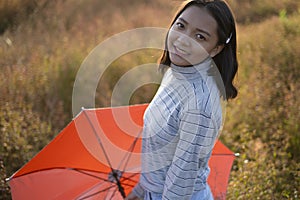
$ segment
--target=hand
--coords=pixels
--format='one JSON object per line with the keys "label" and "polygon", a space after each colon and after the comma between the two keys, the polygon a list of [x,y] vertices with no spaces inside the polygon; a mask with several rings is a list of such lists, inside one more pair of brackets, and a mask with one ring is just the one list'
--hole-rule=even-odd
{"label": "hand", "polygon": [[131,194],[130,192],[124,200],[140,200],[139,197],[138,197],[133,193],[131,191]]}

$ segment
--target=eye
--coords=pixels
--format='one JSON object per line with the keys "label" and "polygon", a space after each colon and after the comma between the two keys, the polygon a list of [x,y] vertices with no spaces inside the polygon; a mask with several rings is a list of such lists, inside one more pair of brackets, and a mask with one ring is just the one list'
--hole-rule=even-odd
{"label": "eye", "polygon": [[200,41],[205,40],[207,39],[201,34],[196,34],[196,39]]}
{"label": "eye", "polygon": [[184,29],[184,27],[185,27],[183,23],[179,22],[177,22],[176,25],[177,28],[180,29]]}

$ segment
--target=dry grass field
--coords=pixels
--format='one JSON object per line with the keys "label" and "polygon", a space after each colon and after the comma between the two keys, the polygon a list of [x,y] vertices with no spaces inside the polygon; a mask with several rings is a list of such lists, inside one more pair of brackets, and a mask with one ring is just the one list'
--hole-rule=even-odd
{"label": "dry grass field", "polygon": [[[77,71],[85,58],[95,46],[114,34],[140,27],[160,27],[167,28],[180,1],[116,0],[87,0],[83,1],[71,0],[39,0],[1,0],[0,5],[0,170],[0,199],[10,199],[9,188],[5,180],[30,159],[56,135],[72,118],[72,90]],[[236,16],[238,23],[238,55],[240,67],[236,83],[239,89],[239,97],[228,103],[225,128],[220,139],[233,151],[241,155],[235,159],[230,178],[227,199],[300,199],[300,97],[300,2],[292,0],[228,0]],[[158,51],[146,50],[125,55],[113,62],[111,67],[97,92],[95,100],[97,107],[109,106],[111,94],[118,77],[134,66],[146,63],[156,62],[160,55]],[[157,87],[146,86],[137,91],[131,103],[149,102]]]}

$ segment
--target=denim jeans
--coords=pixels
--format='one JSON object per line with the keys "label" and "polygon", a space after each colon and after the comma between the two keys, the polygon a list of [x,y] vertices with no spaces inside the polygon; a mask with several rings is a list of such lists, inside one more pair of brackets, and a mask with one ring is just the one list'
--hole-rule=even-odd
{"label": "denim jeans", "polygon": [[[214,199],[209,186],[208,184],[205,189],[193,194],[191,198],[191,200],[212,200]],[[144,200],[162,200],[162,194],[161,194],[150,192],[145,191],[145,195]]]}

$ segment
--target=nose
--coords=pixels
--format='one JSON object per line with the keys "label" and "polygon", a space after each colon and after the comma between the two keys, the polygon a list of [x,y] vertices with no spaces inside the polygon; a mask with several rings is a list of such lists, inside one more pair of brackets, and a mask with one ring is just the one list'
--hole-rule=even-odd
{"label": "nose", "polygon": [[190,39],[188,35],[184,34],[180,34],[177,39],[176,41],[181,45],[184,46],[189,46],[190,44]]}

